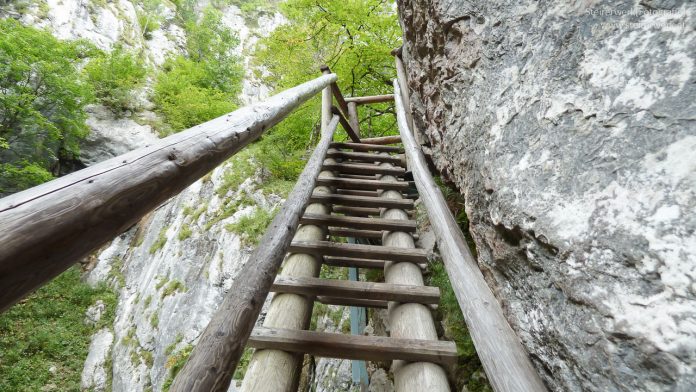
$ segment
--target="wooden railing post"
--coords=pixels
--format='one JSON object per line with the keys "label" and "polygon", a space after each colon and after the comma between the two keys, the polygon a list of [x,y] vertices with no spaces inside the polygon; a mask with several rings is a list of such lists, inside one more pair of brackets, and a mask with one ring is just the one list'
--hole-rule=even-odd
{"label": "wooden railing post", "polygon": [[266,100],[157,141],[153,144],[103,162],[0,200],[0,312],[4,310],[140,220],[144,215],[200,178],[248,144],[256,139],[301,104],[336,80],[336,75],[329,74],[289,89]]}
{"label": "wooden railing post", "polygon": [[532,392],[547,391],[518,338],[506,320],[501,307],[486,283],[476,261],[467,246],[463,235],[447,206],[445,199],[429,173],[425,159],[408,126],[406,112],[398,82],[394,81],[397,121],[408,161],[409,168],[413,173],[415,182],[435,234],[442,259],[460,307],[463,313],[477,352],[493,389],[497,392]]}
{"label": "wooden railing post", "polygon": [[[353,129],[352,125],[348,122],[349,114],[349,108],[336,82],[331,84],[330,91],[339,106],[336,110],[332,110],[332,113],[339,115],[341,125],[345,130],[353,142],[360,143],[359,132],[357,129]],[[320,68],[323,73],[330,73],[331,71],[327,65],[322,65]],[[331,100],[329,97],[328,101],[323,101],[322,111],[324,111],[325,102],[329,102],[331,105]]]}

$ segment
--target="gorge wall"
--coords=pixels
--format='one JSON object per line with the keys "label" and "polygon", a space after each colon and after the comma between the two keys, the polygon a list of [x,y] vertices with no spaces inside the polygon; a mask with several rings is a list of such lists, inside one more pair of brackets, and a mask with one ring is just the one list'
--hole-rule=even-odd
{"label": "gorge wall", "polygon": [[543,378],[552,390],[593,390],[688,391],[696,389],[696,128],[696,4],[677,0],[606,1],[398,0],[398,7],[404,35],[404,56],[416,126],[427,141],[443,177],[457,185],[465,197],[470,230],[478,248],[478,263]]}

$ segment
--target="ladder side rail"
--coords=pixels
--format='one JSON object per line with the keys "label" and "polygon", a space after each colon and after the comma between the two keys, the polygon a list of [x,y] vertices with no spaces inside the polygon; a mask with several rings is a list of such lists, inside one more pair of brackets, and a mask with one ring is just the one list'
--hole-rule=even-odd
{"label": "ladder side rail", "polygon": [[265,101],[238,110],[158,141],[152,144],[0,200],[0,288],[0,311],[4,311],[12,305],[133,225],[147,213],[197,180],[261,135],[300,105],[336,80],[336,74],[328,74],[307,82],[278,94]]}
{"label": "ladder side rail", "polygon": [[508,323],[500,305],[487,284],[476,262],[467,245],[463,235],[452,215],[440,190],[435,183],[429,171],[423,155],[410,131],[398,81],[394,81],[397,121],[410,169],[413,173],[416,185],[432,226],[435,232],[440,253],[460,307],[463,313],[477,352],[492,386],[496,392],[534,392],[547,390],[530,360],[518,337]]}
{"label": "ladder side rail", "polygon": [[300,217],[304,210],[315,187],[317,178],[322,168],[324,158],[331,142],[339,121],[335,115],[324,131],[320,141],[290,194],[280,211],[273,220],[256,248],[235,279],[231,289],[226,295],[207,326],[185,365],[175,379],[170,390],[174,392],[190,392],[227,391],[238,362],[287,251],[298,227]]}

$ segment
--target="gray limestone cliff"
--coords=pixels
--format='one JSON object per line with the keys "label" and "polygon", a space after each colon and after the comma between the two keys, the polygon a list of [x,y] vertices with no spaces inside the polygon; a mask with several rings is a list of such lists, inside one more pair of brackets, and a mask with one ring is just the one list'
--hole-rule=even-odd
{"label": "gray limestone cliff", "polygon": [[470,229],[479,251],[479,264],[540,373],[552,390],[587,391],[692,391],[696,389],[696,117],[696,4],[686,1],[647,0],[618,2],[611,1],[399,0],[398,5],[404,36],[404,54],[415,121],[444,177],[458,187],[465,197]]}

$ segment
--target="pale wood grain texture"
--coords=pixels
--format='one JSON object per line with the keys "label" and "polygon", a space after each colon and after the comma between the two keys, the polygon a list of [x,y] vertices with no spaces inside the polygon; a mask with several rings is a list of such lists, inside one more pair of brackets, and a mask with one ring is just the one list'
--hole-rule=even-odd
{"label": "pale wood grain texture", "polygon": [[336,79],[336,75],[325,75],[316,79],[285,91],[263,102],[244,108],[158,141],[153,144],[16,194],[0,199],[0,288],[0,310],[4,310],[23,297],[134,224],[147,213],[207,173],[285,117],[290,112]]}
{"label": "pale wood grain texture", "polygon": [[396,167],[391,169],[375,167],[374,165],[356,164],[334,164],[329,166],[325,165],[323,169],[328,170],[336,171],[340,173],[363,174],[369,174],[373,175],[378,174],[387,174],[399,176],[405,174],[405,169]]}
{"label": "pale wood grain texture", "polygon": [[390,102],[394,100],[393,94],[388,94],[384,95],[369,96],[357,97],[349,97],[344,99],[348,104],[353,103],[360,105],[377,103]]}
{"label": "pale wood grain texture", "polygon": [[270,291],[277,292],[301,294],[309,296],[325,296],[347,298],[359,298],[373,300],[407,302],[423,304],[438,304],[440,293],[439,288],[420,285],[412,285],[381,283],[371,282],[300,277],[278,276],[272,286]]}
{"label": "pale wood grain texture", "polygon": [[339,159],[373,163],[378,162],[387,162],[404,167],[405,163],[402,157],[397,156],[385,155],[381,155],[369,153],[361,152],[349,152],[330,149],[327,155],[328,157],[337,158]]}
{"label": "pale wood grain texture", "polygon": [[295,235],[303,209],[312,193],[322,166],[324,157],[338,123],[338,118],[334,117],[329,124],[291,193],[259,242],[262,246],[257,247],[236,277],[231,290],[227,294],[201,336],[190,357],[175,379],[170,390],[174,392],[193,391],[227,391],[234,371],[241,356],[247,339],[253,327],[290,243]]}
{"label": "pale wood grain texture", "polygon": [[349,298],[329,297],[325,296],[319,296],[315,299],[320,303],[328,305],[353,306],[371,308],[387,309],[388,305],[388,301],[374,300],[361,299]]}
{"label": "pale wood grain texture", "polygon": [[401,137],[397,135],[398,136],[384,136],[380,137],[368,138],[361,139],[361,142],[370,144],[374,144],[385,145],[392,144],[401,143]]}
{"label": "pale wood grain texture", "polygon": [[427,252],[421,249],[406,249],[398,247],[355,244],[335,243],[324,241],[309,242],[293,241],[290,247],[290,252],[295,252],[315,254],[325,256],[338,256],[364,258],[382,260],[393,260],[414,263],[427,263]]}
{"label": "pale wood grain texture", "polygon": [[331,148],[340,149],[350,149],[356,151],[360,151],[364,152],[371,151],[385,152],[400,153],[404,153],[404,148],[397,146],[393,146],[373,144],[359,143],[336,142],[331,144]]}
{"label": "pale wood grain texture", "polygon": [[498,392],[545,391],[545,387],[516,335],[508,323],[499,304],[486,283],[476,261],[469,250],[463,235],[447,207],[445,199],[429,173],[425,160],[409,129],[398,83],[394,82],[398,126],[403,140],[410,167],[413,173],[422,200],[436,235],[439,250],[456,296],[465,317],[470,334],[492,387]]}
{"label": "pale wood grain texture", "polygon": [[403,191],[409,189],[410,184],[404,181],[398,182],[385,182],[377,180],[354,179],[334,178],[336,177],[328,178],[321,177],[317,179],[319,185],[331,186],[344,189],[365,190],[375,190],[380,189],[399,190]]}
{"label": "pale wood grain texture", "polygon": [[332,109],[333,114],[339,117],[339,120],[342,127],[346,132],[352,141],[356,143],[360,143],[361,141],[358,135],[358,132],[344,116],[338,108],[334,107]]}
{"label": "pale wood grain texture", "polygon": [[327,195],[313,195],[310,198],[310,202],[314,202],[331,203],[335,205],[339,205],[365,207],[382,207],[393,208],[412,209],[414,206],[414,201],[410,199],[404,199],[400,200],[392,199],[387,199],[376,197],[331,194]]}
{"label": "pale wood grain texture", "polygon": [[249,340],[250,346],[258,348],[276,348],[323,357],[353,359],[360,359],[374,361],[384,361],[398,359],[410,361],[428,361],[450,365],[456,363],[456,346],[451,342],[434,341],[410,339],[398,339],[376,336],[360,336],[321,332],[305,331],[277,328],[255,328]]}
{"label": "pale wood grain texture", "polygon": [[329,234],[336,237],[374,239],[382,239],[382,231],[370,230],[363,230],[351,229],[336,227],[329,227]]}
{"label": "pale wood grain texture", "polygon": [[[358,114],[357,105],[355,102],[348,102],[348,119],[352,129],[359,138],[361,134]],[[354,144],[360,144],[359,142]]]}
{"label": "pale wood grain texture", "polygon": [[376,218],[350,217],[346,216],[323,214],[324,215],[306,213],[300,219],[300,223],[304,224],[323,225],[334,227],[342,227],[355,229],[376,230],[395,230],[407,232],[416,232],[416,222],[411,220],[395,220]]}

